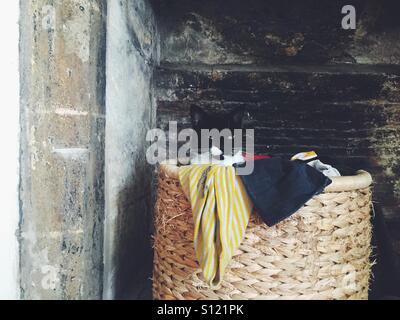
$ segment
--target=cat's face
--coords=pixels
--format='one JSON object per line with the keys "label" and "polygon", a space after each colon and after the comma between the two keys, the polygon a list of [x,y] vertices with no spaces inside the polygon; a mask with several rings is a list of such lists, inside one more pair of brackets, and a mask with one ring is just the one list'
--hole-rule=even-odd
{"label": "cat's face", "polygon": [[[242,129],[243,118],[244,114],[244,108],[242,107],[237,108],[227,113],[221,114],[212,114],[203,110],[199,106],[192,105],[190,110],[192,129],[194,129],[198,135],[200,141],[200,134],[202,129],[209,129],[207,130],[216,129],[219,131],[221,131],[225,129],[229,129],[233,135],[235,129]],[[223,151],[223,141],[220,141],[220,147]],[[213,142],[209,141],[209,146],[210,148]],[[199,140],[199,146],[201,145]]]}

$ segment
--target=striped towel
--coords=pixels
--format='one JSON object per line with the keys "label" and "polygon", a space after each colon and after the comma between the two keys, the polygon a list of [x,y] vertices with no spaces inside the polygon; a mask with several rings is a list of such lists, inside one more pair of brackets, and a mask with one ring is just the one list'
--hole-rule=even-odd
{"label": "striped towel", "polygon": [[179,176],[182,188],[191,204],[194,220],[194,245],[197,258],[201,267],[204,279],[213,288],[218,287],[222,281],[225,270],[235,251],[239,246],[244,236],[253,205],[245,190],[240,177],[236,176],[234,167],[230,166],[208,165],[195,165],[180,167]]}

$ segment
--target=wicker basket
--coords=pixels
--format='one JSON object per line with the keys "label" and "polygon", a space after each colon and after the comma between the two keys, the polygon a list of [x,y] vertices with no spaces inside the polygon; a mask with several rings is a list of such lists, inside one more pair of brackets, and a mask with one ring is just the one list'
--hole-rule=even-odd
{"label": "wicker basket", "polygon": [[371,225],[370,221],[371,201],[370,185],[372,181],[371,177],[366,171],[359,171],[356,176],[332,178],[333,183],[325,189],[323,194],[316,196],[303,206],[298,212],[288,219],[273,227],[269,227],[262,222],[256,214],[252,215],[243,241],[228,267],[220,289],[211,290],[202,280],[201,271],[196,260],[193,243],[193,219],[189,203],[180,187],[177,166],[170,163],[160,165],[158,193],[155,216],[153,294],[155,299],[322,299],[367,299],[371,266],[370,259]]}

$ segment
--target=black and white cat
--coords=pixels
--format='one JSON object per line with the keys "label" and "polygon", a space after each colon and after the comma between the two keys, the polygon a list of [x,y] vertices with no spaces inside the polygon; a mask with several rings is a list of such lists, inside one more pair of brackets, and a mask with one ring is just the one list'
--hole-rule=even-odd
{"label": "black and white cat", "polygon": [[[190,109],[191,122],[192,128],[197,134],[199,138],[198,145],[198,150],[200,150],[201,142],[200,138],[202,129],[208,129],[206,130],[217,129],[219,132],[225,129],[229,129],[233,135],[235,129],[242,129],[244,113],[245,111],[243,107],[238,107],[232,110],[227,113],[210,113],[205,111],[201,108],[193,104]],[[220,150],[224,151],[223,148],[224,145],[222,140],[218,143]],[[212,148],[212,142],[210,139],[208,142],[208,148]]]}

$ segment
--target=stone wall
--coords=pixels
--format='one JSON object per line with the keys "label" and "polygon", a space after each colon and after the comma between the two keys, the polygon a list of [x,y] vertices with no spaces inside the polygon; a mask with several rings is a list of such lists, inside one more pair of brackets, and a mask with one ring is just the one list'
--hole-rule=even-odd
{"label": "stone wall", "polygon": [[[397,14],[399,7],[398,0],[355,0],[350,2],[343,0],[304,0],[300,1],[284,0],[248,0],[245,4],[239,0],[231,0],[228,5],[225,0],[185,1],[173,0],[169,1],[152,0],[160,24],[161,44],[161,61],[171,63],[219,64],[287,64],[364,63],[375,64],[379,63],[400,64],[400,34]],[[342,30],[341,21],[344,16],[341,12],[342,7],[350,3],[356,8],[357,20],[357,30]]]}
{"label": "stone wall", "polygon": [[21,203],[20,240],[21,247],[20,260],[21,295],[22,299],[100,299],[102,294],[103,258],[104,180],[105,79],[105,65],[106,1],[78,0],[52,1],[46,0],[21,1],[20,29],[21,33],[21,138],[21,175],[20,198]]}
{"label": "stone wall", "polygon": [[150,296],[152,263],[150,236],[151,226],[153,168],[147,165],[145,158],[147,130],[155,125],[152,91],[152,72],[159,55],[155,21],[149,4],[145,0],[109,1],[102,1],[68,0],[56,4],[52,1],[21,1],[21,23],[22,131],[21,184],[20,197],[22,206],[20,235],[21,249],[21,277],[22,299],[61,299],[138,298]]}
{"label": "stone wall", "polygon": [[106,198],[105,245],[105,278],[104,297],[108,299],[115,298],[122,299],[151,297],[151,290],[152,254],[150,241],[152,202],[152,184],[153,168],[146,163],[146,131],[155,125],[155,111],[153,107],[152,84],[153,66],[158,60],[158,42],[155,22],[151,8],[146,1],[128,1],[110,1],[108,7],[107,86],[106,163]]}

